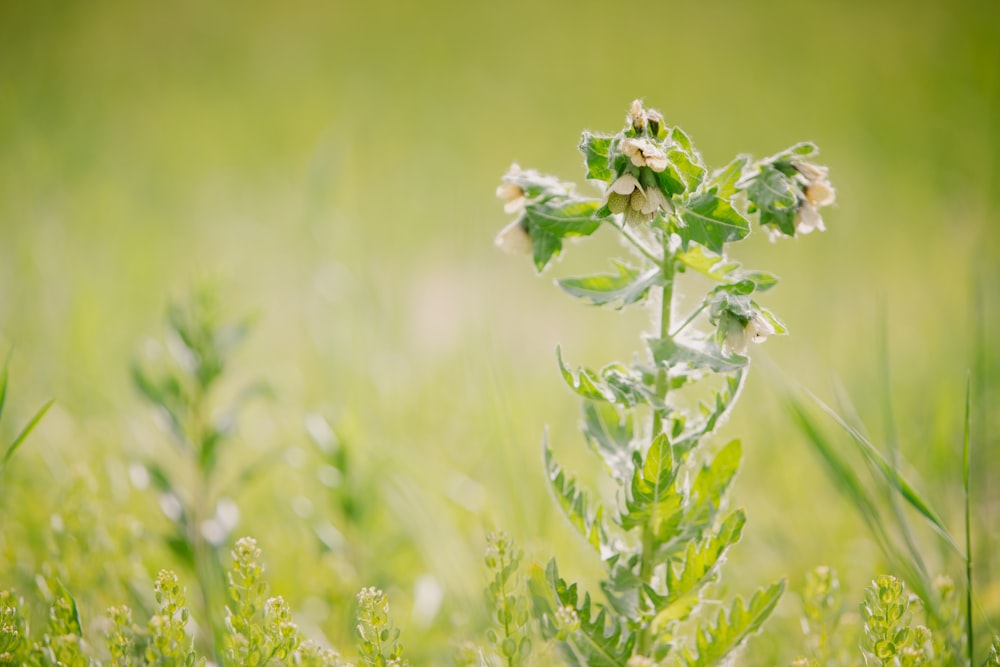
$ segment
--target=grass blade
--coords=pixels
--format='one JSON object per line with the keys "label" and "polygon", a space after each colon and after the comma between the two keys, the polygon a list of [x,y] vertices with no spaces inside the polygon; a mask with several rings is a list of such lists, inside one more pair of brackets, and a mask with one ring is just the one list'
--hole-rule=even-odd
{"label": "grass blade", "polygon": [[2,417],[3,410],[5,402],[8,382],[10,354],[10,351],[9,351],[3,365],[2,371],[0,371],[0,417]]}
{"label": "grass blade", "polygon": [[28,423],[7,449],[0,467],[5,467],[8,462],[15,452],[35,427],[49,409],[55,403],[53,398],[41,408]]}
{"label": "grass blade", "polygon": [[898,470],[891,466],[878,449],[859,431],[850,425],[831,408],[819,398],[806,390],[814,402],[832,419],[851,436],[866,459],[870,461],[884,478],[890,483],[911,506],[927,519],[931,526],[957,553],[964,558],[964,554],[948,531],[943,522],[931,508],[927,502],[923,500]]}
{"label": "grass blade", "polygon": [[971,373],[967,380],[965,407],[965,418],[963,440],[963,479],[965,520],[966,576],[967,647],[969,664],[974,666],[974,639],[972,609],[973,590],[970,512],[971,497],[970,492],[970,454],[971,446],[970,442],[971,420]]}

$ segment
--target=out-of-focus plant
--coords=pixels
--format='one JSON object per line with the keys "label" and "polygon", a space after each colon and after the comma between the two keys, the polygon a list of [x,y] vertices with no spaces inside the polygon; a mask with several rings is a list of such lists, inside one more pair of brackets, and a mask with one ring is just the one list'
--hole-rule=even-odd
{"label": "out-of-focus plant", "polygon": [[[647,358],[630,363],[612,363],[599,370],[569,368],[559,353],[559,367],[567,385],[583,399],[584,433],[587,444],[603,461],[616,490],[611,502],[602,504],[561,467],[546,441],[544,448],[546,470],[557,499],[570,520],[604,562],[603,603],[562,577],[555,559],[533,573],[530,584],[543,636],[557,641],[567,664],[629,667],[672,664],[714,665],[730,656],[769,617],[784,589],[784,581],[758,590],[747,603],[739,598],[710,615],[708,584],[718,581],[725,553],[740,539],[745,521],[743,510],[727,510],[727,491],[740,465],[741,445],[738,439],[716,449],[709,438],[732,409],[746,376],[748,344],[786,331],[780,320],[755,300],[778,282],[773,274],[745,269],[727,256],[727,245],[748,237],[754,217],[771,238],[796,236],[824,228],[820,210],[836,198],[825,168],[812,163],[817,147],[805,142],[758,161],[741,154],[723,168],[710,171],[686,134],[637,100],[631,105],[624,129],[610,136],[585,132],[580,143],[589,179],[603,190],[602,199],[580,195],[572,184],[513,165],[496,192],[515,219],[497,235],[496,243],[504,250],[529,253],[538,272],[546,268],[572,238],[588,236],[605,227],[634,253],[631,261],[613,260],[613,271],[557,281],[562,290],[591,304],[619,309],[651,302],[655,333],[645,338]],[[679,316],[674,299],[684,274],[694,274],[710,284],[697,306]],[[710,399],[690,407],[700,391]],[[686,292],[698,289],[698,280],[686,283]]]}
{"label": "out-of-focus plant", "polygon": [[[0,481],[2,481],[3,473],[15,453],[34,429],[54,403],[54,399],[44,404],[29,420],[19,433],[14,437],[12,441],[4,446],[0,458]],[[8,353],[0,373],[0,419],[2,419],[4,407],[6,402],[9,376],[9,370],[10,354]]]}
{"label": "out-of-focus plant", "polygon": [[[184,470],[169,466],[161,460],[147,460],[142,465],[160,496],[160,506],[175,530],[165,538],[168,546],[197,576],[204,609],[215,609],[223,598],[225,579],[220,561],[222,550],[239,517],[238,507],[220,483],[219,458],[233,431],[237,413],[243,402],[261,390],[258,386],[248,387],[229,405],[218,410],[213,403],[214,391],[227,370],[232,349],[244,338],[248,328],[247,322],[222,322],[217,294],[207,288],[195,292],[184,306],[173,305],[168,308],[165,347],[170,357],[154,369],[151,363],[132,365],[133,382],[146,399],[156,407],[184,464]],[[224,625],[219,617],[207,614],[204,618],[211,630],[211,639],[217,657],[223,653]],[[259,469],[259,465],[249,464],[237,478],[237,484]]]}

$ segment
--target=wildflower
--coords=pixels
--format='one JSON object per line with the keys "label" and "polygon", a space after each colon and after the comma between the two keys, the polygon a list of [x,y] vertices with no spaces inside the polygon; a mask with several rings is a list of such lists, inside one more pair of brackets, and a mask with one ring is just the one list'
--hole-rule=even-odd
{"label": "wildflower", "polygon": [[775,330],[772,324],[758,312],[754,312],[750,318],[741,324],[739,318],[731,315],[724,319],[726,329],[724,345],[730,352],[742,355],[746,354],[748,342],[761,343],[769,336],[775,334]]}
{"label": "wildflower", "polygon": [[622,144],[622,153],[630,159],[633,165],[640,167],[648,167],[656,172],[663,172],[667,166],[667,157],[664,151],[651,141],[644,138],[637,139],[633,138],[626,138]]}
{"label": "wildflower", "polygon": [[514,178],[520,175],[521,170],[518,164],[512,164],[510,169],[504,177],[504,181],[496,188],[496,196],[504,202],[504,211],[509,214],[518,212],[524,208],[525,202],[525,192],[521,186],[514,182]]}
{"label": "wildflower", "polygon": [[613,182],[607,192],[605,202],[612,213],[624,213],[626,224],[639,224],[651,221],[657,210],[666,210],[668,203],[662,191],[654,185],[644,189],[637,178],[632,174],[626,172]]}
{"label": "wildflower", "polygon": [[645,127],[647,120],[646,114],[643,108],[642,101],[639,99],[635,99],[631,104],[629,114],[629,119],[633,127],[637,130],[641,130]]}
{"label": "wildflower", "polygon": [[828,179],[828,168],[801,161],[796,161],[791,164],[798,172],[803,198],[795,214],[794,223],[796,231],[805,235],[815,230],[826,231],[818,208],[831,205],[835,202],[836,193]]}
{"label": "wildflower", "polygon": [[522,216],[515,220],[500,231],[495,238],[495,245],[505,252],[512,254],[526,254],[531,252],[532,248],[532,242],[531,237],[524,223],[524,217]]}

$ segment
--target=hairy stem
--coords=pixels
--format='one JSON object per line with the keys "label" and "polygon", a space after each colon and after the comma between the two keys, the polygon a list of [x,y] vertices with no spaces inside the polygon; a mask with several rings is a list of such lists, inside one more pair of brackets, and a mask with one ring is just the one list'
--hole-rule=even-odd
{"label": "hairy stem", "polygon": [[[663,276],[663,286],[661,287],[659,321],[659,338],[671,338],[673,294],[676,256],[669,249],[669,238],[665,231],[662,235],[663,259],[659,262]],[[643,526],[640,571],[640,580],[645,583],[651,583],[656,560],[656,539],[651,520]],[[669,380],[666,368],[661,366],[657,370],[656,387],[657,395],[664,405],[663,409],[654,408],[652,419],[651,440],[659,435],[663,428],[663,416],[666,411],[666,400],[669,389]],[[646,655],[651,648],[652,636],[652,628],[648,623],[642,628],[637,643],[637,654]]]}

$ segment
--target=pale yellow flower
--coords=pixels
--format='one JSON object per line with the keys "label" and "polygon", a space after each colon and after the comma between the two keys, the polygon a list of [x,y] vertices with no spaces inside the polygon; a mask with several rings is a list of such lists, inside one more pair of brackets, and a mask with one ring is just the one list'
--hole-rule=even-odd
{"label": "pale yellow flower", "polygon": [[793,161],[792,165],[799,173],[798,179],[802,185],[802,194],[804,199],[796,211],[794,221],[796,232],[806,234],[816,230],[825,231],[822,217],[818,209],[835,203],[836,193],[828,179],[829,171],[827,167],[801,161]]}
{"label": "pale yellow flower", "polygon": [[724,346],[731,352],[742,355],[746,354],[748,345],[751,341],[758,344],[764,342],[768,336],[775,334],[775,330],[772,324],[759,313],[755,312],[742,328],[737,325],[730,327],[725,337]]}
{"label": "pale yellow flower", "polygon": [[668,203],[665,197],[658,187],[643,188],[639,181],[633,174],[625,173],[613,182],[607,191],[605,202],[611,212],[624,214],[625,224],[640,224],[650,222],[658,209],[666,210]]}
{"label": "pale yellow flower", "polygon": [[621,149],[623,154],[631,159],[632,164],[638,167],[647,167],[656,172],[663,172],[667,166],[667,157],[664,151],[649,140],[644,138],[627,138],[622,143]]}
{"label": "pale yellow flower", "polygon": [[522,219],[518,218],[501,230],[497,235],[495,239],[495,245],[505,252],[512,254],[529,254],[532,250],[532,241],[530,235],[525,227],[522,223]]}

